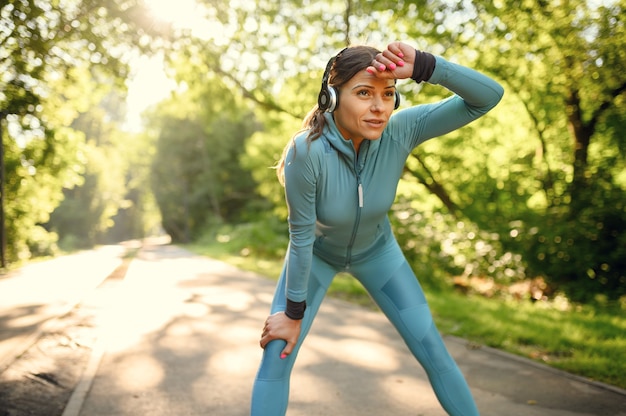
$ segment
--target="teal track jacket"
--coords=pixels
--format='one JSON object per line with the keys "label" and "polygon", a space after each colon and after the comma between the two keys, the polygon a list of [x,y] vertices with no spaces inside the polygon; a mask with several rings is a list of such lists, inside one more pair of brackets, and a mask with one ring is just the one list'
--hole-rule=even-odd
{"label": "teal track jacket", "polygon": [[382,243],[393,236],[387,215],[395,198],[396,190],[407,158],[415,147],[427,140],[455,130],[484,115],[499,102],[503,94],[503,88],[493,80],[473,70],[450,62],[440,57],[436,57],[436,67],[428,83],[441,85],[455,94],[437,103],[423,104],[400,110],[393,114],[380,139],[363,141],[358,156],[351,141],[342,139],[331,114],[325,113],[327,124],[321,137],[309,143],[306,131],[296,137],[286,156],[285,165],[285,191],[289,214],[290,242],[287,255],[287,298],[297,303],[305,300],[313,252],[326,261],[349,270],[351,261],[370,255]]}

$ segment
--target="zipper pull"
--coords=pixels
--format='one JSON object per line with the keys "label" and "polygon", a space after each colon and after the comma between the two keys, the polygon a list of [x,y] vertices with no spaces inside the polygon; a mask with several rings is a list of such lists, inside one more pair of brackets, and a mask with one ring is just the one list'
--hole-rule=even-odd
{"label": "zipper pull", "polygon": [[358,195],[359,207],[362,208],[363,206],[363,188],[361,183],[359,181],[358,188]]}

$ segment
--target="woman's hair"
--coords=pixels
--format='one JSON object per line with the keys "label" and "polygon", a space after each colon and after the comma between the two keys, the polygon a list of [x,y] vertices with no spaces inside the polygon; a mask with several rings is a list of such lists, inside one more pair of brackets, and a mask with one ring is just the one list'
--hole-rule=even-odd
{"label": "woman's hair", "polygon": [[[328,80],[328,85],[338,89],[349,81],[359,72],[364,70],[371,65],[375,57],[380,51],[375,48],[368,46],[359,45],[349,47],[343,50],[333,58],[329,69]],[[322,135],[326,122],[323,111],[316,104],[303,120],[302,129],[296,132],[284,149],[280,160],[277,165],[277,175],[280,183],[284,185],[284,175],[285,159],[289,148],[293,145],[293,141],[297,135],[304,131],[308,131],[307,138],[308,144],[317,139]],[[322,85],[322,89],[328,86]]]}

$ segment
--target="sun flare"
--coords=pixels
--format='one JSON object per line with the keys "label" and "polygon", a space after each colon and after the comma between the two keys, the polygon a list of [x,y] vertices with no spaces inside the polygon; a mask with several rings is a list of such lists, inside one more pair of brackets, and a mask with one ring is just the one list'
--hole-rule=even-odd
{"label": "sun flare", "polygon": [[150,11],[154,18],[161,21],[170,23],[179,28],[191,28],[195,23],[198,13],[198,5],[196,0],[178,0],[174,1],[170,0],[145,0],[145,3]]}
{"label": "sun flare", "polygon": [[[150,106],[168,97],[172,90],[176,88],[175,82],[167,77],[164,71],[162,56],[139,56],[131,64],[133,75],[128,81],[127,112],[127,128],[133,131],[141,130],[141,113]],[[216,19],[211,19],[206,5],[201,4],[196,0],[144,0],[152,19],[171,25],[174,29],[183,30],[195,38],[215,42],[223,42],[228,35],[228,31]]]}

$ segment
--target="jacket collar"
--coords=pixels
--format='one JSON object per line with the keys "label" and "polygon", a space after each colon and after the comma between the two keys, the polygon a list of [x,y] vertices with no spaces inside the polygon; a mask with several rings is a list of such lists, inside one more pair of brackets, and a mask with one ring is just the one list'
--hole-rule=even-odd
{"label": "jacket collar", "polygon": [[[350,162],[353,166],[357,166],[357,154],[352,141],[344,139],[339,131],[331,113],[324,113],[326,124],[322,135],[330,144],[334,148],[343,155],[346,160]],[[372,150],[373,145],[375,150],[379,144],[380,139],[374,141],[365,139],[361,145],[360,154],[365,155]],[[359,157],[361,164],[365,162],[365,157]]]}

